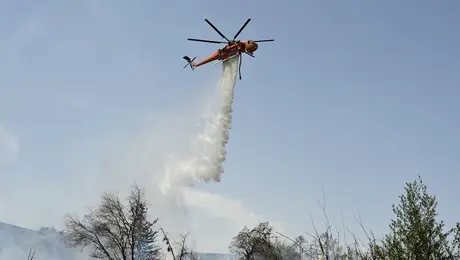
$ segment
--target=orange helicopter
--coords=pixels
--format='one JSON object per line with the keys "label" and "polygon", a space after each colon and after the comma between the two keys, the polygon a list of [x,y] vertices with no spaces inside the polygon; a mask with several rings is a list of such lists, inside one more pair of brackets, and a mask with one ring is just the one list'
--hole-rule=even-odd
{"label": "orange helicopter", "polygon": [[227,44],[226,46],[218,50],[214,53],[201,61],[196,63],[193,61],[197,58],[190,59],[190,57],[186,56],[182,57],[187,61],[187,65],[184,66],[184,70],[188,65],[193,70],[195,68],[213,61],[217,61],[215,64],[219,63],[239,55],[240,60],[239,65],[239,77],[241,81],[241,71],[242,53],[248,54],[250,56],[254,58],[253,54],[258,48],[258,42],[267,42],[274,41],[274,39],[262,40],[252,40],[242,41],[236,40],[237,37],[251,20],[250,17],[235,35],[233,39],[234,40],[230,40],[223,35],[208,19],[204,19],[219,35],[228,42],[196,39],[188,38],[189,41],[194,41],[210,43],[221,44]]}

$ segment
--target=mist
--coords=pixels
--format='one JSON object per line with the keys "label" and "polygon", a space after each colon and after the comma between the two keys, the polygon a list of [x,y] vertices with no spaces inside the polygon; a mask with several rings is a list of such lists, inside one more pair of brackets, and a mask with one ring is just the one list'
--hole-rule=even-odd
{"label": "mist", "polygon": [[[94,195],[90,202],[92,206],[96,206],[98,202],[96,191],[107,191],[117,192],[122,200],[129,191],[129,186],[135,182],[145,189],[147,200],[151,206],[150,211],[151,217],[160,218],[159,225],[167,230],[172,239],[184,232],[190,233],[190,246],[195,250],[204,252],[219,248],[218,253],[225,253],[230,239],[245,224],[251,224],[257,222],[258,216],[249,211],[239,202],[223,196],[199,190],[194,186],[200,182],[209,182],[217,184],[222,181],[222,174],[224,174],[224,164],[227,154],[225,147],[229,140],[229,134],[231,127],[233,97],[237,74],[238,62],[237,57],[223,62],[221,78],[210,97],[204,97],[201,109],[197,110],[192,109],[174,114],[154,117],[151,122],[154,127],[139,134],[123,153],[107,162],[95,180],[97,184],[91,184],[95,189],[90,192]],[[46,236],[30,233],[13,243],[5,237],[0,244],[0,259],[21,259],[27,257],[30,248],[36,248],[36,259],[54,259],[53,254],[63,255],[56,251],[43,249],[43,245],[60,244],[59,236]],[[63,248],[70,259],[80,259],[82,252],[74,256],[75,251]],[[19,236],[12,231],[2,230],[6,235]],[[81,210],[76,209],[79,216],[83,215]],[[230,214],[221,214],[228,210]]]}

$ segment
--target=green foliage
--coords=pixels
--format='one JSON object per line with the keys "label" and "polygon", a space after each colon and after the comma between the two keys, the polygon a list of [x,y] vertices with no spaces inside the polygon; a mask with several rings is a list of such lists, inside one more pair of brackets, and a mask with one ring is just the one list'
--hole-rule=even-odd
{"label": "green foliage", "polygon": [[[244,227],[232,240],[229,246],[230,252],[240,260],[378,260],[445,260],[460,259],[460,222],[454,227],[445,231],[446,227],[443,221],[438,219],[437,207],[438,203],[435,196],[429,194],[427,187],[420,176],[414,181],[406,183],[403,194],[399,198],[399,204],[391,206],[395,216],[389,223],[390,230],[379,242],[373,235],[369,236],[359,221],[369,241],[365,244],[359,243],[357,238],[353,235],[354,240],[352,244],[341,245],[340,238],[334,236],[328,223],[325,232],[320,233],[314,227],[316,234],[309,240],[302,236],[291,239],[278,232],[267,222],[263,222],[251,229]],[[160,259],[162,253],[156,243],[158,231],[153,228],[159,219],[151,221],[147,218],[147,204],[140,189],[135,186],[129,200],[127,210],[114,194],[104,194],[100,207],[85,215],[83,222],[73,218],[68,218],[66,224],[66,235],[72,245],[81,247],[90,246],[94,249],[92,257],[101,259],[114,260],[149,260]],[[186,247],[187,236],[183,235],[181,240],[174,248],[161,227],[168,250],[175,260],[198,260],[198,255]],[[286,238],[290,242],[281,242],[281,237]]]}
{"label": "green foliage", "polygon": [[158,231],[153,229],[154,225],[158,223],[158,218],[151,221],[147,218],[147,211],[148,213],[147,203],[144,199],[144,193],[136,186],[135,186],[129,198],[129,209],[128,218],[130,222],[129,230],[131,240],[129,244],[132,251],[132,259],[139,260],[154,260],[159,258],[160,253],[160,249],[156,243],[157,239]]}
{"label": "green foliage", "polygon": [[393,211],[397,218],[391,220],[390,229],[390,233],[386,235],[382,243],[382,247],[381,254],[391,259],[418,260],[432,260],[452,259],[448,238],[449,232],[443,231],[445,225],[443,221],[437,221],[437,202],[435,196],[428,195],[427,188],[419,175],[418,179],[411,183],[406,183],[405,190],[406,194],[400,196],[400,201],[399,205],[393,205]]}
{"label": "green foliage", "polygon": [[[399,198],[399,204],[391,206],[396,217],[390,221],[390,230],[379,243],[373,236],[368,236],[369,243],[361,245],[356,238],[353,244],[341,246],[338,238],[334,238],[328,227],[324,233],[316,233],[309,242],[302,236],[291,239],[292,244],[268,242],[267,237],[254,236],[253,230],[262,229],[262,223],[251,231],[246,227],[233,239],[230,250],[242,260],[256,259],[251,257],[257,251],[259,255],[263,255],[262,251],[267,249],[261,245],[274,245],[279,254],[279,259],[300,260],[353,260],[357,259],[368,260],[448,260],[460,259],[460,222],[453,228],[446,231],[444,222],[438,220],[437,205],[436,197],[428,193],[427,187],[419,176],[415,181],[406,183],[404,193]],[[268,234],[280,234],[270,228]],[[266,221],[263,226],[269,226]],[[273,259],[265,257],[260,259]],[[282,237],[288,238],[281,234]]]}
{"label": "green foliage", "polygon": [[241,260],[254,260],[258,259],[273,260],[281,260],[281,248],[276,246],[272,240],[273,236],[273,227],[267,222],[263,222],[258,225],[250,230],[245,226],[233,239],[229,247],[230,251]]}
{"label": "green foliage", "polygon": [[460,259],[460,222],[458,222],[455,227],[451,230],[451,232],[454,236],[452,243],[452,251],[455,258],[456,259]]}
{"label": "green foliage", "polygon": [[284,243],[280,241],[275,241],[274,244],[276,249],[279,253],[282,259],[301,260],[301,254],[299,251],[299,250],[295,244]]}

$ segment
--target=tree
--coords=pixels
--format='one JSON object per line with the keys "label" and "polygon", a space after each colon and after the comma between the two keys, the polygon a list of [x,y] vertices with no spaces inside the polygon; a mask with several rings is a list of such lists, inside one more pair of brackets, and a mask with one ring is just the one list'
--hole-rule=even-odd
{"label": "tree", "polygon": [[100,206],[85,215],[82,221],[75,217],[70,216],[66,218],[65,225],[64,235],[67,241],[71,246],[84,248],[89,246],[92,250],[90,256],[97,259],[110,260],[153,260],[160,259],[160,250],[156,241],[158,231],[152,229],[159,219],[151,221],[147,217],[148,209],[147,203],[144,199],[144,192],[135,184],[128,199],[128,205],[124,206],[116,195],[111,193],[106,193],[102,196],[102,200]]}
{"label": "tree", "polygon": [[188,235],[187,233],[183,234],[181,234],[181,240],[178,242],[174,242],[174,247],[171,243],[166,233],[163,228],[160,228],[161,232],[162,232],[164,237],[163,240],[166,244],[167,248],[167,251],[171,253],[173,259],[176,260],[199,260],[199,255],[195,252],[193,250],[189,249],[187,245]]}
{"label": "tree", "polygon": [[453,252],[455,259],[460,259],[460,222],[455,224],[457,225],[450,231],[453,233],[454,237],[452,242],[452,246]]}
{"label": "tree", "polygon": [[281,259],[286,260],[300,260],[303,258],[302,257],[298,249],[297,245],[293,244],[288,244],[277,240],[277,241],[274,242],[274,247],[275,245],[276,251],[280,252]]}
{"label": "tree", "polygon": [[33,260],[35,256],[35,249],[31,250],[33,249],[30,249],[29,252],[27,260]]}
{"label": "tree", "polygon": [[197,253],[196,253],[192,250],[188,248],[187,243],[188,235],[187,233],[185,234],[181,234],[181,239],[179,242],[175,242],[175,249],[176,253],[175,255],[177,256],[176,260],[198,260],[199,258]]}
{"label": "tree", "polygon": [[256,227],[250,230],[245,226],[232,240],[229,246],[229,250],[239,259],[244,260],[256,260],[260,259],[273,260],[278,260],[282,259],[280,250],[275,245],[271,240],[273,236],[273,229],[268,222],[261,222]]}
{"label": "tree", "polygon": [[393,211],[396,216],[396,219],[391,220],[390,229],[390,233],[384,237],[382,244],[382,248],[378,250],[379,258],[414,260],[432,260],[453,259],[447,238],[450,232],[443,232],[444,225],[443,221],[436,222],[437,212],[436,213],[437,203],[435,196],[428,195],[427,188],[419,175],[418,179],[411,183],[406,183],[405,194],[400,196],[400,202],[398,206],[393,205]]}
{"label": "tree", "polygon": [[313,241],[310,246],[310,256],[314,259],[329,259],[333,260],[340,259],[344,259],[348,255],[341,246],[339,242],[328,229],[328,230],[323,233],[313,236]]}
{"label": "tree", "polygon": [[273,232],[293,243],[289,244],[278,241],[275,241],[275,246],[279,248],[278,250],[281,252],[281,258],[283,259],[296,260],[302,260],[304,255],[306,251],[307,240],[301,235],[293,239],[279,232],[275,231]]}

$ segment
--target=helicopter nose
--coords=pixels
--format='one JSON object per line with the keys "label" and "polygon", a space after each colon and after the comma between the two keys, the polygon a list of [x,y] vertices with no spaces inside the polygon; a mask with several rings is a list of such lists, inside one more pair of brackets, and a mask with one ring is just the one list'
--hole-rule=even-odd
{"label": "helicopter nose", "polygon": [[257,43],[253,42],[252,42],[248,44],[246,48],[246,51],[250,53],[252,53],[257,50],[258,46]]}

